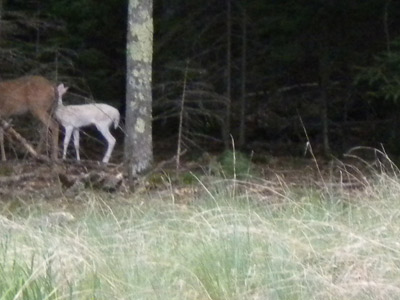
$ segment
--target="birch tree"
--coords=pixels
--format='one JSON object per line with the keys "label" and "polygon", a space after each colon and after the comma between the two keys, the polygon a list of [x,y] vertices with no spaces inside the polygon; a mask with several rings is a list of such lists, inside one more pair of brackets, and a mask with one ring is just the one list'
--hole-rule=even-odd
{"label": "birch tree", "polygon": [[129,0],[128,9],[127,57],[126,109],[125,128],[126,132],[124,148],[124,158],[125,164],[128,169],[129,178],[132,179],[150,168],[153,160],[152,141],[152,94],[151,89],[152,67],[153,41],[153,19],[152,15],[153,5],[153,0]]}

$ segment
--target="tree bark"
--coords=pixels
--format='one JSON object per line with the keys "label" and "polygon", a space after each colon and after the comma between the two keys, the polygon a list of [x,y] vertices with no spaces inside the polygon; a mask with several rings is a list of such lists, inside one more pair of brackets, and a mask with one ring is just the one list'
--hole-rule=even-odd
{"label": "tree bark", "polygon": [[243,7],[242,18],[242,29],[241,62],[241,87],[240,110],[240,116],[239,139],[239,147],[241,148],[245,145],[246,139],[246,124],[245,120],[246,116],[246,80],[247,58],[247,36],[246,11]]}
{"label": "tree bark", "polygon": [[124,148],[124,159],[130,181],[150,168],[153,160],[152,139],[152,93],[151,89],[152,71],[153,39],[153,0],[130,0],[128,7],[127,60],[126,106],[125,126],[126,134]]}
{"label": "tree bark", "polygon": [[3,8],[3,0],[0,0],[0,43],[2,40],[2,24]]}
{"label": "tree bark", "polygon": [[390,41],[389,27],[388,22],[389,8],[391,0],[387,0],[384,7],[383,23],[385,38],[386,46],[388,54],[389,53],[391,52]]}
{"label": "tree bark", "polygon": [[329,139],[329,128],[328,105],[328,92],[330,76],[329,55],[327,47],[323,46],[320,55],[319,63],[320,83],[320,89],[321,107],[320,114],[321,112],[322,129],[323,145],[324,155],[328,157],[331,153]]}
{"label": "tree bark", "polygon": [[226,22],[227,30],[227,38],[226,61],[226,90],[225,94],[226,100],[225,116],[222,130],[223,138],[225,149],[228,149],[230,144],[231,110],[231,35],[232,19],[231,21],[232,16],[231,9],[231,0],[226,0],[227,10]]}

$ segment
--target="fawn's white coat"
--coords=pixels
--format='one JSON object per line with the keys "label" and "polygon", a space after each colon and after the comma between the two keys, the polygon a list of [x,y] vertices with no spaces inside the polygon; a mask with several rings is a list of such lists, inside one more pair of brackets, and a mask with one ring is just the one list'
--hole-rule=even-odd
{"label": "fawn's white coat", "polygon": [[110,132],[109,128],[113,123],[115,130],[118,126],[120,118],[120,114],[118,110],[110,105],[97,103],[77,105],[63,105],[62,97],[69,88],[61,84],[57,86],[58,96],[58,102],[55,114],[57,119],[65,129],[65,135],[63,143],[63,159],[66,158],[67,149],[72,135],[73,135],[77,161],[80,160],[79,147],[79,128],[90,125],[95,125],[98,131],[103,135],[107,142],[108,146],[102,161],[105,163],[109,162],[116,140]]}

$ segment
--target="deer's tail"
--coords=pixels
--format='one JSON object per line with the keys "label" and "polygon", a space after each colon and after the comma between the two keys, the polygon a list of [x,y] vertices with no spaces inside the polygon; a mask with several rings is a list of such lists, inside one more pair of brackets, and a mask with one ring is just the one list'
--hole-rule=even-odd
{"label": "deer's tail", "polygon": [[120,114],[118,113],[114,119],[114,129],[117,129],[119,124],[120,118]]}

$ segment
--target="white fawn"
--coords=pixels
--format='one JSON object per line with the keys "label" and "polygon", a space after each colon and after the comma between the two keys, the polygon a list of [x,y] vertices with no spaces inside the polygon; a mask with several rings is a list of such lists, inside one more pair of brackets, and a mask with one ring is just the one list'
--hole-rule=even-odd
{"label": "white fawn", "polygon": [[73,133],[73,135],[77,161],[80,160],[79,149],[79,128],[90,125],[95,125],[97,129],[105,138],[108,144],[107,150],[103,158],[102,162],[107,163],[109,162],[116,140],[110,132],[109,129],[113,123],[115,130],[118,126],[120,117],[120,114],[118,110],[110,105],[97,103],[77,105],[63,105],[62,97],[69,88],[61,84],[57,86],[58,96],[58,102],[55,114],[57,119],[65,129],[65,135],[63,143],[63,159],[65,159],[69,142]]}
{"label": "white fawn", "polygon": [[[52,159],[57,160],[58,144],[58,123],[51,117],[51,113],[56,104],[56,96],[55,85],[44,77],[38,76],[27,76],[11,80],[0,82],[0,118],[8,118],[12,116],[24,114],[29,112],[43,123],[46,127],[50,129],[52,137],[52,149],[51,153]],[[4,162],[6,159],[4,144],[4,134],[3,129],[0,125],[0,144],[1,158]]]}

